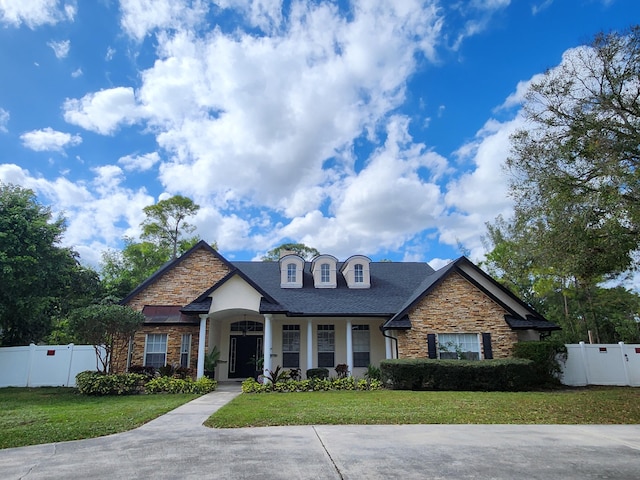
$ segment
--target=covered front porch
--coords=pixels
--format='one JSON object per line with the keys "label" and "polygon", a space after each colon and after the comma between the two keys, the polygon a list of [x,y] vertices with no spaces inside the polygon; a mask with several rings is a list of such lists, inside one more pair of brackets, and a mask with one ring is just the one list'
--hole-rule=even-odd
{"label": "covered front porch", "polygon": [[370,317],[357,318],[333,317],[293,317],[282,314],[263,314],[249,309],[234,308],[200,315],[200,330],[198,350],[197,378],[204,376],[204,357],[216,347],[220,353],[219,362],[215,369],[215,378],[222,381],[252,377],[279,366],[285,369],[299,368],[303,374],[310,368],[326,367],[333,376],[336,365],[346,364],[351,375],[362,377],[370,365],[378,365],[381,360],[394,357],[394,350],[391,338],[385,337],[379,329],[385,319]]}

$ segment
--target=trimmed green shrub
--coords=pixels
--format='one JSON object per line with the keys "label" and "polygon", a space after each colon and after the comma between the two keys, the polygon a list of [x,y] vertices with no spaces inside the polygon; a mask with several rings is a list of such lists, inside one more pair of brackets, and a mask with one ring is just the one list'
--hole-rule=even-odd
{"label": "trimmed green shrub", "polygon": [[329,370],[326,368],[311,368],[313,369],[308,369],[306,372],[307,379],[318,378],[325,378],[325,379],[329,377]]}
{"label": "trimmed green shrub", "polygon": [[514,345],[514,357],[519,358],[528,359],[533,361],[535,370],[538,377],[537,382],[542,385],[556,385],[560,384],[559,376],[561,372],[561,361],[565,361],[567,357],[567,348],[563,342],[555,340],[547,340],[543,341],[535,341],[519,342]]}
{"label": "trimmed green shrub", "polygon": [[185,379],[169,377],[161,377],[150,380],[145,386],[145,391],[152,394],[157,393],[178,393],[201,394],[205,394],[215,390],[217,387],[217,381],[204,377],[195,381],[190,378]]}
{"label": "trimmed green shrub", "polygon": [[112,374],[105,374],[94,371],[84,371],[76,375],[76,385],[78,390],[81,394],[98,396],[109,395],[127,395],[141,393],[143,386],[147,379],[147,375],[134,373]]}
{"label": "trimmed green shrub", "polygon": [[282,382],[261,384],[257,382],[252,378],[249,378],[242,383],[242,393],[260,393],[277,392],[282,393],[316,391],[345,390],[358,390],[362,391],[371,390],[377,390],[382,388],[382,383],[377,380],[356,379],[352,377],[330,379],[326,378],[313,378],[305,380],[287,380]]}
{"label": "trimmed green shrub", "polygon": [[517,391],[533,389],[539,387],[538,379],[534,364],[531,360],[521,359],[503,359],[476,361],[452,360],[407,359],[381,361],[380,366],[383,386],[398,390],[440,390],[463,391]]}
{"label": "trimmed green shrub", "polygon": [[155,367],[147,366],[135,365],[131,365],[128,369],[128,373],[136,373],[145,374],[147,377],[152,378],[156,375],[157,371]]}
{"label": "trimmed green shrub", "polygon": [[368,365],[367,370],[365,374],[365,378],[371,380],[381,380],[381,374],[379,366],[371,365],[372,364]]}

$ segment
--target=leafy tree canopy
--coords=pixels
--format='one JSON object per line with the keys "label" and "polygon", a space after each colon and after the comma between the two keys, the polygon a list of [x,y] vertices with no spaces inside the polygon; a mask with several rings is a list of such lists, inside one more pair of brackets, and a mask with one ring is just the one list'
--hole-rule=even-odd
{"label": "leafy tree canopy", "polygon": [[40,341],[48,335],[52,327],[52,320],[63,318],[70,309],[93,301],[99,294],[100,288],[97,279],[97,274],[90,269],[81,267],[76,260],[77,254],[70,249],[59,246],[65,227],[65,221],[63,217],[53,218],[50,209],[39,203],[33,191],[14,185],[0,183],[0,303],[0,346],[21,345]]}
{"label": "leafy tree canopy", "polygon": [[573,275],[584,283],[590,283],[605,275],[615,275],[635,266],[633,253],[640,247],[640,117],[640,27],[635,26],[622,33],[597,34],[590,46],[575,49],[565,56],[561,66],[549,71],[530,86],[524,107],[528,125],[512,137],[512,154],[507,162],[507,169],[511,176],[511,191],[516,203],[516,224],[528,228],[542,246],[550,263]]}
{"label": "leafy tree canopy", "polygon": [[187,197],[177,195],[172,197],[158,202],[157,204],[148,206],[143,209],[147,217],[142,223],[142,233],[141,238],[150,242],[161,248],[168,248],[172,259],[177,258],[181,249],[181,241],[184,240],[184,235],[192,233],[196,227],[188,223],[186,219],[196,214],[200,207]]}
{"label": "leafy tree canopy", "polygon": [[144,315],[126,306],[111,304],[96,304],[74,310],[69,317],[69,329],[83,342],[95,346],[99,371],[106,373],[110,371],[113,354],[120,355],[125,354],[129,339],[140,327],[144,321]]}
{"label": "leafy tree canopy", "polygon": [[507,221],[499,217],[494,223],[489,225],[485,243],[489,252],[482,265],[484,269],[551,321],[561,326],[563,330],[553,335],[567,343],[572,343],[589,340],[589,331],[596,342],[612,343],[620,341],[631,342],[640,342],[640,295],[623,287],[606,288],[602,282],[605,277],[590,277],[588,281],[579,278],[562,262],[555,264],[556,255],[549,253],[547,245],[539,240],[536,230],[529,224],[519,224],[514,221]]}
{"label": "leafy tree canopy", "polygon": [[292,252],[301,256],[306,260],[310,260],[321,253],[318,250],[300,243],[285,243],[267,252],[267,254],[262,257],[262,261],[278,261],[282,252]]}

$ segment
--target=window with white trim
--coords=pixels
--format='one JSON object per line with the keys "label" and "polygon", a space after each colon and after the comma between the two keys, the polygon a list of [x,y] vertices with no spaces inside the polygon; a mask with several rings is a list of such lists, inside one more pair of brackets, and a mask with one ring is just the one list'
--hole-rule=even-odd
{"label": "window with white trim", "polygon": [[334,325],[318,325],[317,328],[318,366],[319,367],[333,367],[335,360],[335,334]]}
{"label": "window with white trim", "polygon": [[167,334],[147,334],[145,342],[145,360],[144,365],[156,368],[162,367],[166,365],[167,339]]}
{"label": "window with white trim", "polygon": [[290,283],[296,283],[296,277],[297,267],[295,263],[288,263],[287,266],[287,282]]}
{"label": "window with white trim", "polygon": [[476,360],[480,360],[480,342],[478,334],[460,333],[454,334],[438,334],[438,353],[440,359],[453,359]]}
{"label": "window with white trim", "polygon": [[190,364],[191,337],[191,334],[183,334],[181,341],[180,362],[180,366],[185,368],[189,368]]}
{"label": "window with white trim", "polygon": [[321,264],[321,283],[329,283],[331,282],[330,271],[330,265],[327,263],[323,263],[325,264]]}
{"label": "window with white trim", "polygon": [[355,264],[354,267],[354,282],[357,283],[364,283],[364,272],[363,265],[361,264]]}
{"label": "window with white trim", "polygon": [[299,368],[300,348],[300,325],[283,325],[282,337],[283,335],[282,344],[283,355],[282,366],[285,368]]}
{"label": "window with white trim", "polygon": [[352,328],[353,362],[353,367],[368,367],[370,363],[370,340],[369,325],[353,325]]}

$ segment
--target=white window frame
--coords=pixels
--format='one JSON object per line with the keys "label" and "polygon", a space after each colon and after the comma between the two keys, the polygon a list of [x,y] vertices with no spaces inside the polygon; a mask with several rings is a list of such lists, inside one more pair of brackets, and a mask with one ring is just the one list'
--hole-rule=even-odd
{"label": "white window frame", "polygon": [[359,263],[354,265],[354,283],[364,283],[364,265],[363,265]]}
{"label": "white window frame", "polygon": [[[162,366],[166,366],[167,358],[168,334],[164,333],[150,333],[145,335],[144,366],[149,366],[147,359],[147,355],[164,355],[164,360]],[[163,341],[156,341],[157,339],[164,337]],[[164,342],[164,351],[161,351],[161,348]],[[157,346],[161,347],[156,351]],[[160,368],[154,365],[152,365],[156,368]]]}
{"label": "white window frame", "polygon": [[321,283],[331,283],[331,268],[329,264],[328,263],[324,263],[320,265],[321,271],[321,280],[320,278]]}
{"label": "white window frame", "polygon": [[[320,368],[331,368],[335,366],[335,326],[333,325],[322,324],[317,326],[317,358],[318,362],[317,366]],[[323,361],[321,363],[321,358],[326,358],[330,353],[332,356],[331,366],[329,362]],[[322,353],[324,356],[320,357]]]}
{"label": "white window frame", "polygon": [[[282,351],[283,357],[282,364],[283,368],[300,368],[300,325],[291,325],[287,324],[282,326]],[[297,361],[295,365],[291,362],[285,362],[285,354],[297,354]]]}
{"label": "white window frame", "polygon": [[[365,324],[366,325],[353,325],[352,328],[353,364],[354,367],[368,367],[370,363],[370,326]],[[363,354],[366,353],[367,362],[356,361],[357,354]]]}
{"label": "white window frame", "polygon": [[[189,368],[190,364],[192,335],[191,333],[182,334],[181,340],[180,361],[180,366],[185,368]],[[183,356],[186,355],[186,361],[183,365]]]}
{"label": "white window frame", "polygon": [[297,265],[292,262],[287,264],[287,283],[289,283],[293,284],[297,282]]}
{"label": "white window frame", "polygon": [[474,333],[443,333],[438,335],[438,358],[443,359],[454,359],[477,360],[481,360],[481,335]]}

